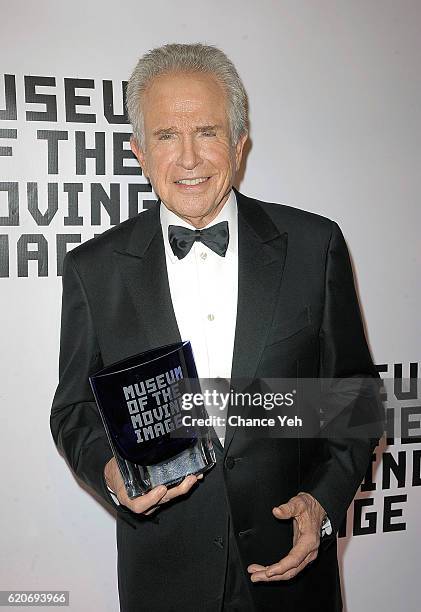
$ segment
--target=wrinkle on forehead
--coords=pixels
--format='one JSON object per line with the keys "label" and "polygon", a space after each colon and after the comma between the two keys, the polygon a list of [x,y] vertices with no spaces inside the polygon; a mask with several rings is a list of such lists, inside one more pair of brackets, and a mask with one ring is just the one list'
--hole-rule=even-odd
{"label": "wrinkle on forehead", "polygon": [[[223,87],[216,77],[210,74],[172,73],[168,73],[154,78],[143,94],[144,99],[154,100],[154,105],[163,106],[159,103],[168,103],[169,99],[173,98],[171,106],[173,110],[181,112],[191,112],[196,107],[211,105],[220,103],[221,97],[226,99],[226,93]],[[208,94],[204,105],[203,103],[203,86],[206,88]],[[197,99],[196,93],[201,99]]]}
{"label": "wrinkle on forehead", "polygon": [[179,99],[175,100],[171,106],[171,111],[178,113],[189,113],[194,112],[198,110],[205,105],[196,100],[192,100],[188,98],[186,99]]}

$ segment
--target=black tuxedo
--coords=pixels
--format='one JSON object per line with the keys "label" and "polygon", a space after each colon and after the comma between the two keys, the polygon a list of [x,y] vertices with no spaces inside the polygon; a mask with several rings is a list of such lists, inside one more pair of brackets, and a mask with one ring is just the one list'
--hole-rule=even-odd
{"label": "black tuxedo", "polygon": [[[244,571],[251,562],[270,564],[285,556],[292,546],[292,521],[277,521],[270,510],[301,491],[308,491],[321,502],[332,522],[334,534],[322,540],[317,559],[291,581],[249,586],[257,610],[307,611],[336,611],[342,609],[335,536],[369,463],[377,439],[255,439],[228,426],[224,448],[216,444],[217,464],[187,497],[176,500],[149,517],[137,516],[121,506],[117,513],[117,539],[119,559],[119,587],[123,609],[145,611],[218,611],[223,591],[229,536],[236,542]],[[357,376],[377,377],[364,336],[348,253],[339,226],[326,218],[286,206],[260,202],[237,193],[239,249],[238,309],[231,378],[297,378]],[[112,455],[89,387],[88,376],[102,366],[143,351],[181,339],[171,302],[158,207],[135,217],[74,249],[65,258],[60,363],[60,380],[53,403],[51,419],[52,434],[76,475],[111,503],[103,476],[103,468]]]}

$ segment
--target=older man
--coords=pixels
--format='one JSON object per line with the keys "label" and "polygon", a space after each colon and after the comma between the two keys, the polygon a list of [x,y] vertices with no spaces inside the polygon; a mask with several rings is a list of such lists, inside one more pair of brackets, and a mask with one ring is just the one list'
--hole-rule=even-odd
{"label": "older man", "polygon": [[377,440],[369,437],[347,438],[272,438],[247,435],[230,426],[216,443],[217,465],[199,481],[191,475],[173,489],[160,486],[132,501],[128,497],[107,441],[88,383],[89,374],[124,357],[182,339],[191,340],[200,377],[257,380],[263,378],[376,377],[365,339],[346,246],[338,225],[325,218],[292,208],[251,199],[232,189],[247,137],[247,103],[244,88],[233,65],[221,51],[211,46],[171,44],[151,51],[139,60],[128,85],[128,109],[133,128],[132,149],[161,203],[73,250],[65,259],[59,384],[53,403],[51,421],[52,435],[77,475],[111,504],[117,503],[118,574],[121,608],[124,612],[226,610],[338,611],[342,609],[335,536],[364,474]]}

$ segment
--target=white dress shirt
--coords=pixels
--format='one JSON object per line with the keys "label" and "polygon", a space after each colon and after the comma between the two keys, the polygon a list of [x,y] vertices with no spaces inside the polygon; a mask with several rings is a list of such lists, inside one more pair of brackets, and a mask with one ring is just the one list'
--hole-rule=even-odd
{"label": "white dress shirt", "polygon": [[220,378],[230,379],[232,362],[236,321],[238,284],[238,235],[237,204],[235,194],[231,191],[228,199],[219,213],[206,227],[210,227],[222,221],[228,221],[229,241],[227,250],[224,257],[217,254],[200,241],[196,241],[187,255],[182,259],[178,259],[171,249],[168,237],[168,225],[177,225],[193,229],[194,227],[161,204],[160,213],[170,291],[175,314],[182,341],[190,340],[199,378]]}

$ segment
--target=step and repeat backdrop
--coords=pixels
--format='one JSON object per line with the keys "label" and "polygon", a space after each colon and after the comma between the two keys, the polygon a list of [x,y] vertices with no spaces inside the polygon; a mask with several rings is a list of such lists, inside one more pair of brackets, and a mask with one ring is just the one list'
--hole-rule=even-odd
{"label": "step and repeat backdrop", "polygon": [[0,435],[2,498],[0,590],[69,590],[71,611],[118,610],[114,517],[77,482],[56,450],[49,431],[50,404],[57,384],[62,264],[67,250],[155,204],[156,198],[129,149],[130,129],[124,110],[124,93],[127,79],[139,56],[149,49],[170,42],[207,42],[221,47],[235,63],[249,93],[251,138],[239,186],[246,194],[323,214],[339,222],[349,245],[373,358],[386,383],[387,433],[375,451],[372,462],[338,537],[345,610],[352,612],[371,610],[415,612],[421,608],[418,595],[421,483],[420,323],[420,264],[421,88],[419,79],[421,3],[406,1],[339,2],[211,1],[100,2],[0,2],[0,280],[1,338]]}

